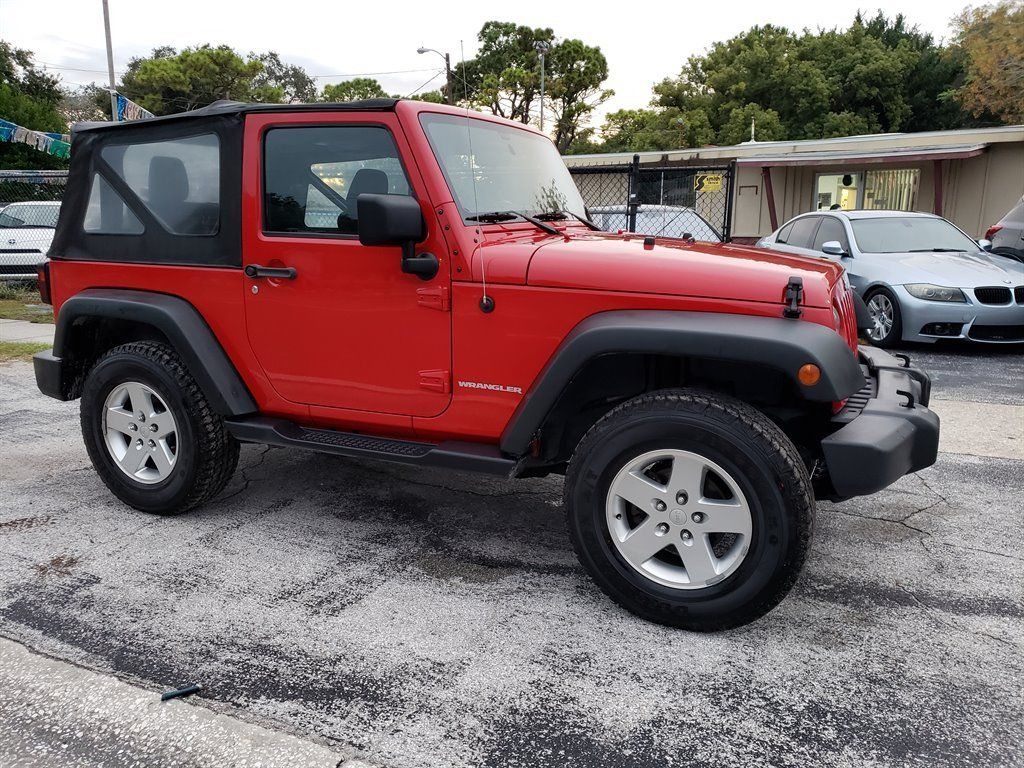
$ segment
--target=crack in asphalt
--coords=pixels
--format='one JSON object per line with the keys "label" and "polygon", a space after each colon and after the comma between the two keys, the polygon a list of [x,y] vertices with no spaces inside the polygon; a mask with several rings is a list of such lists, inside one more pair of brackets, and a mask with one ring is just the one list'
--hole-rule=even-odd
{"label": "crack in asphalt", "polygon": [[1024,646],[980,630],[976,631],[965,627],[954,621],[945,619],[938,614],[937,610],[924,601],[897,580],[892,582],[916,604],[941,625],[949,629],[967,633],[973,636],[986,638],[1015,649],[1020,649]]}

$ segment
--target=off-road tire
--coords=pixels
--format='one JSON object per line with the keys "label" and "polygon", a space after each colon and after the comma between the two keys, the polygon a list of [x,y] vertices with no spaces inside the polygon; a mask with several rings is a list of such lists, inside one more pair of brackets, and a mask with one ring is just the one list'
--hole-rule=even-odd
{"label": "off-road tire", "polygon": [[[239,455],[239,444],[228,432],[220,415],[216,413],[177,353],[168,344],[152,341],[138,341],[112,348],[98,360],[86,376],[81,397],[81,424],[84,441],[95,470],[114,495],[129,505],[143,512],[164,515],[179,514],[208,501],[223,489],[235,470]],[[119,385],[128,381],[137,381],[153,389],[167,404],[178,426],[176,461],[168,476],[156,484],[143,484],[134,480],[121,471],[104,442],[103,411],[107,396]]]}
{"label": "off-road tire", "polygon": [[[600,589],[623,607],[652,622],[698,631],[715,631],[739,626],[755,620],[776,606],[795,584],[809,550],[815,512],[811,480],[795,445],[771,420],[751,406],[725,395],[675,388],[642,395],[617,406],[591,428],[577,446],[566,474],[565,497],[568,531],[578,558]],[[747,553],[734,572],[719,582],[699,589],[674,589],[645,577],[628,564],[612,542],[606,515],[606,501],[611,481],[625,464],[646,452],[668,449],[683,450],[711,459],[731,474],[748,500],[753,529]]]}

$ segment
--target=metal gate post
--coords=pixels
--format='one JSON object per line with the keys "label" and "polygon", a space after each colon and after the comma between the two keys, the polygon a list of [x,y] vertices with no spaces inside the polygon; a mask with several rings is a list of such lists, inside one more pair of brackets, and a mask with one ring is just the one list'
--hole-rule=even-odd
{"label": "metal gate post", "polygon": [[636,221],[639,193],[639,167],[640,159],[639,154],[634,154],[630,166],[628,186],[627,213],[627,232],[636,232]]}
{"label": "metal gate post", "polygon": [[735,182],[736,172],[736,162],[734,159],[729,165],[727,173],[725,219],[723,223],[722,236],[724,241],[727,242],[731,241],[732,220],[734,201]]}

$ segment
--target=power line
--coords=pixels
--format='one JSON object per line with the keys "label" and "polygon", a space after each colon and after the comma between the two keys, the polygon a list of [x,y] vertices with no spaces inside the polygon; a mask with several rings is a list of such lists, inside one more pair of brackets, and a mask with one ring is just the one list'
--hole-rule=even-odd
{"label": "power line", "polygon": [[406,99],[414,95],[432,82],[438,77],[443,74],[445,74],[445,70],[438,70],[434,75],[421,85],[417,88],[407,94]]}
{"label": "power line", "polygon": [[[343,73],[308,75],[312,79],[347,78],[370,76],[376,76],[432,72],[434,68],[421,68],[417,69],[353,73]],[[37,61],[37,63],[49,68],[61,71],[84,72],[89,73],[106,74],[106,70],[65,66],[43,61]],[[115,71],[115,74],[123,75],[126,71]]]}

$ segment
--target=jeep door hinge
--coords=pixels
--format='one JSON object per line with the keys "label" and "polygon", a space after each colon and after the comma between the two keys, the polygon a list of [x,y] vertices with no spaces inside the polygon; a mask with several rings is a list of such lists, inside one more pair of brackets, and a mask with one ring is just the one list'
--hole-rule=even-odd
{"label": "jeep door hinge", "polygon": [[451,392],[451,378],[449,370],[427,370],[419,372],[419,384],[420,388],[446,394]]}
{"label": "jeep door hinge", "polygon": [[797,276],[791,276],[787,284],[784,295],[784,299],[788,304],[784,307],[783,312],[784,317],[792,319],[800,318],[802,311],[799,307],[803,297],[803,289],[802,278]]}
{"label": "jeep door hinge", "polygon": [[420,306],[445,312],[450,311],[449,288],[446,286],[431,286],[417,289],[417,299]]}

